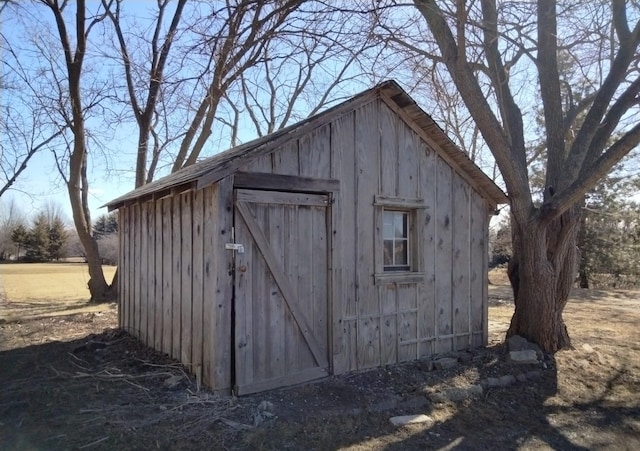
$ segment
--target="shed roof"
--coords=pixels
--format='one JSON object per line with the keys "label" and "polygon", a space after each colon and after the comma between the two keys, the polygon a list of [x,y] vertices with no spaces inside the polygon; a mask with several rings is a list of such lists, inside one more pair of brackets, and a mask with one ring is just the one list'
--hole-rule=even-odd
{"label": "shed roof", "polygon": [[354,110],[361,105],[379,96],[383,97],[416,124],[425,136],[437,144],[435,151],[479,190],[482,195],[495,204],[503,204],[508,202],[507,196],[467,155],[458,148],[430,116],[392,79],[356,95],[350,99],[323,112],[270,134],[217,154],[136,189],[111,201],[106,204],[110,211],[119,208],[128,203],[163,197],[193,188],[200,189],[214,183],[231,174],[253,158],[273,152],[291,139],[295,139],[340,115]]}

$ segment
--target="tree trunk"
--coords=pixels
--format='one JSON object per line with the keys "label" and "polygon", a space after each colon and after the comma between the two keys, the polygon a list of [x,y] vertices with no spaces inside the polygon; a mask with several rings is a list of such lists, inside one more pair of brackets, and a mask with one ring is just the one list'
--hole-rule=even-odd
{"label": "tree trunk", "polygon": [[514,255],[509,264],[508,273],[514,293],[515,310],[506,336],[520,335],[539,345],[543,351],[551,353],[572,346],[563,318],[563,314],[576,274],[578,252],[576,246],[580,212],[579,208],[572,208],[558,219],[546,225],[541,220],[532,218],[524,225],[518,223],[512,217],[512,229]]}

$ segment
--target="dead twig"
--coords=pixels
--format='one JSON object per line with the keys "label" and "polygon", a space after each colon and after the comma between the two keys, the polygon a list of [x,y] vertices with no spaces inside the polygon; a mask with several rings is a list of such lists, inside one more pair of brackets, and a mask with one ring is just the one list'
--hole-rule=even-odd
{"label": "dead twig", "polygon": [[96,445],[108,439],[110,437],[108,436],[107,436],[87,444],[80,447],[79,448],[79,449],[83,449],[91,447]]}

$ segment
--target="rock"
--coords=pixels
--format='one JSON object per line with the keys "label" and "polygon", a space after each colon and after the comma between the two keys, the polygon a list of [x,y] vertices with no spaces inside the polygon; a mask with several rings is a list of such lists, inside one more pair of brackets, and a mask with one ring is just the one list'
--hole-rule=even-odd
{"label": "rock", "polygon": [[583,369],[587,369],[592,364],[586,359],[581,359],[576,361],[577,366],[578,366]]}
{"label": "rock", "polygon": [[445,357],[446,358],[441,358],[437,360],[434,362],[435,368],[439,370],[452,368],[456,366],[458,362],[457,359],[453,358]]}
{"label": "rock", "polygon": [[428,416],[423,414],[417,415],[411,415],[391,417],[390,420],[391,423],[396,426],[401,426],[411,424],[418,424],[427,423],[431,424],[434,422],[432,418]]}
{"label": "rock", "polygon": [[434,370],[434,362],[430,360],[426,360],[424,361],[419,361],[418,364],[421,370],[426,372],[430,372]]}
{"label": "rock", "polygon": [[265,421],[270,418],[274,418],[275,415],[273,413],[274,405],[269,401],[263,400],[258,406],[254,415],[254,426],[259,426]]}
{"label": "rock", "polygon": [[522,351],[530,349],[530,342],[523,337],[519,335],[513,335],[507,339],[507,347],[509,351]]}
{"label": "rock", "polygon": [[515,377],[518,382],[526,382],[527,378],[525,374],[519,373],[521,374],[516,374]]}
{"label": "rock", "polygon": [[508,374],[510,375],[505,375],[499,378],[499,382],[501,387],[506,387],[515,383],[516,382],[516,378],[512,375]]}
{"label": "rock", "polygon": [[512,351],[509,352],[509,361],[520,364],[537,364],[538,362],[537,352],[531,349],[526,349],[528,350]]}
{"label": "rock", "polygon": [[582,345],[582,349],[586,352],[589,353],[593,353],[594,351],[594,350],[590,345],[585,343],[585,344]]}

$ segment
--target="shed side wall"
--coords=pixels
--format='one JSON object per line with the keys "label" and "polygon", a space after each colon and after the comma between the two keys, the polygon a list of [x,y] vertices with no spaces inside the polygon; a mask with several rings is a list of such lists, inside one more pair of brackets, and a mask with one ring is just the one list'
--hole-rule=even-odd
{"label": "shed side wall", "polygon": [[127,206],[120,209],[121,232],[120,249],[120,302],[119,325],[146,344],[177,359],[196,375],[199,381],[213,389],[227,391],[231,389],[231,306],[232,284],[230,273],[232,254],[224,249],[225,242],[231,241],[232,213],[232,182],[228,179],[199,191],[190,191],[171,197]]}
{"label": "shed side wall", "polygon": [[[487,340],[486,316],[487,306],[487,231],[489,203],[441,158],[401,111],[381,99],[377,99],[351,112],[344,114],[269,155],[252,160],[243,171],[340,179],[340,190],[335,195],[332,213],[332,315],[333,371],[337,374],[350,370],[368,368],[484,344]],[[408,277],[390,277],[382,271],[381,207],[375,204],[376,197],[419,203],[424,206],[414,210],[414,273]]]}

